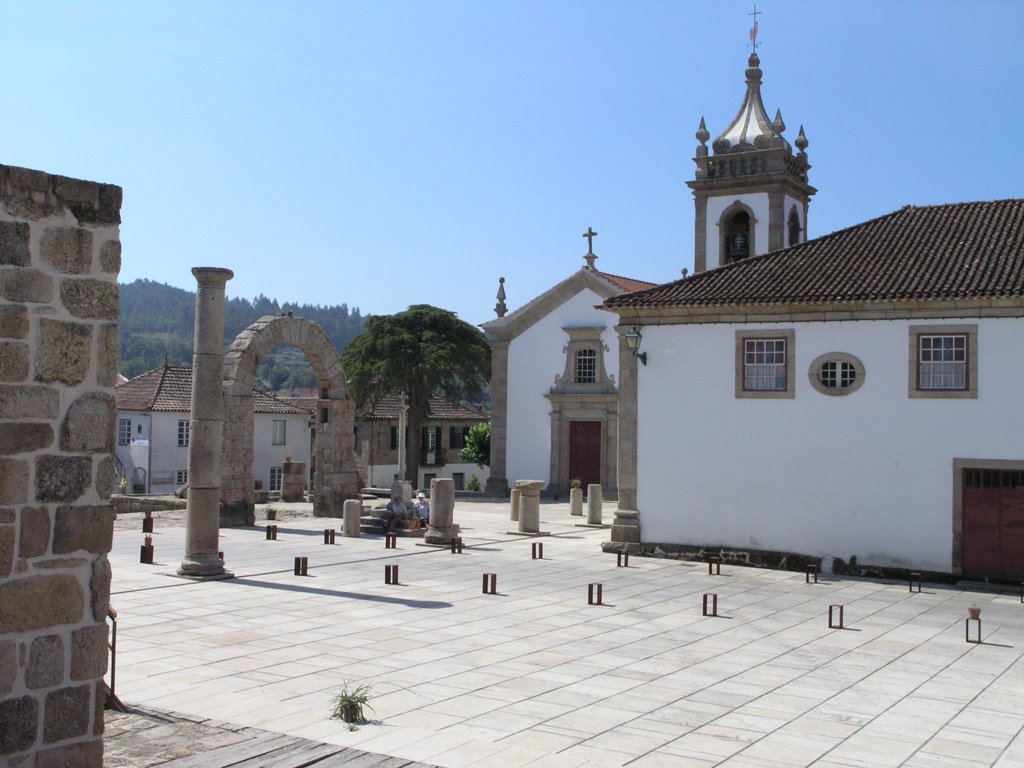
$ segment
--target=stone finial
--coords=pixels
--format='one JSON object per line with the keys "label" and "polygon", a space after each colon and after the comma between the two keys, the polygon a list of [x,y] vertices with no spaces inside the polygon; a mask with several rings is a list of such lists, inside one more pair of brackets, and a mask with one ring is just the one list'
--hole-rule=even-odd
{"label": "stone finial", "polygon": [[777,109],[772,125],[773,129],[780,135],[785,131],[786,127],[781,114],[781,110]]}
{"label": "stone finial", "polygon": [[496,297],[498,301],[495,307],[495,310],[497,317],[502,318],[507,312],[507,307],[505,302],[506,296],[504,286],[505,278],[500,276],[499,281],[499,288]]}
{"label": "stone finial", "polygon": [[701,116],[700,124],[695,136],[701,146],[705,146],[710,137],[710,134],[706,127],[704,116]]}
{"label": "stone finial", "polygon": [[803,126],[801,124],[798,136],[794,142],[795,146],[797,147],[801,154],[804,154],[809,143],[805,135]]}

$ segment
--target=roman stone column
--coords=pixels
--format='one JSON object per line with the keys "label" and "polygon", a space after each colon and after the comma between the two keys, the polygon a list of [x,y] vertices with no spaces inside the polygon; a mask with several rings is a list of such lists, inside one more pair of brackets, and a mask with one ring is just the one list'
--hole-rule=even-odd
{"label": "roman stone column", "polygon": [[224,410],[223,389],[223,368],[226,282],[233,277],[233,271],[224,268],[196,267],[192,271],[198,282],[196,302],[190,433],[188,460],[189,482],[186,533],[186,555],[177,573],[186,576],[204,578],[224,578],[234,575],[225,571],[223,561],[218,554],[219,544],[219,517]]}
{"label": "roman stone column", "polygon": [[453,523],[453,516],[455,495],[454,482],[453,478],[433,478],[430,484],[430,497],[431,507],[429,517],[428,529],[424,537],[424,544],[447,545],[459,532],[459,526]]}
{"label": "roman stone column", "polygon": [[357,499],[349,499],[344,502],[343,507],[343,535],[346,537],[360,537],[362,510],[362,502]]}
{"label": "roman stone column", "polygon": [[570,488],[570,515],[582,516],[583,502],[583,488]]}
{"label": "roman stone column", "polygon": [[517,488],[512,488],[510,492],[510,520],[518,522],[520,518],[521,494],[521,490]]}
{"label": "roman stone column", "polygon": [[505,497],[509,491],[506,475],[508,372],[508,363],[509,341],[505,339],[498,339],[491,337],[491,432],[489,476],[486,485],[487,494],[491,496]]}
{"label": "roman stone column", "polygon": [[536,534],[540,533],[540,491],[545,486],[545,481],[533,480],[516,480],[515,487],[521,491],[521,498],[519,522],[519,533],[529,533]]}
{"label": "roman stone column", "polygon": [[588,517],[587,523],[590,525],[603,525],[603,497],[602,486],[599,484],[588,484],[587,491]]}

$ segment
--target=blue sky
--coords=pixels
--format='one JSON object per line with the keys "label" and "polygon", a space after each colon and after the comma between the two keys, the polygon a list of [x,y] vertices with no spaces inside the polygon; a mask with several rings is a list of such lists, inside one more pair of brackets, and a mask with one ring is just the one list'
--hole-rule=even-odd
{"label": "blue sky", "polygon": [[[228,295],[356,306],[366,313],[387,314],[417,302],[442,305],[474,324],[492,318],[498,276],[505,276],[509,307],[518,306],[582,266],[587,226],[597,229],[598,269],[663,283],[693,265],[693,202],[685,182],[693,178],[694,133],[702,115],[713,137],[729,123],[743,98],[751,1],[582,0],[287,2],[0,0],[1,162],[123,186],[123,282],[143,277],[194,290],[193,265],[222,266],[236,271]],[[790,142],[805,125],[813,186],[808,235],[817,236],[908,205],[1016,197],[1024,193],[1022,3],[1018,0],[855,2],[762,0],[759,30],[764,102],[770,114],[781,107]]]}

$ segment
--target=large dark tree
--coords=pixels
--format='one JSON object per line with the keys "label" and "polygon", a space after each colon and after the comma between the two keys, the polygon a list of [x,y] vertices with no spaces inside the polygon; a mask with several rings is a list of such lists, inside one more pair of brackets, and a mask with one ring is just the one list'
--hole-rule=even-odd
{"label": "large dark tree", "polygon": [[405,392],[409,406],[406,447],[406,478],[415,483],[420,462],[421,428],[427,417],[428,398],[436,393],[476,396],[488,380],[490,369],[490,346],[484,334],[477,328],[459,319],[455,313],[428,305],[416,305],[396,315],[370,317],[366,322],[365,330],[350,342],[341,356],[341,363],[348,382],[349,390],[358,407],[367,407],[391,392]]}

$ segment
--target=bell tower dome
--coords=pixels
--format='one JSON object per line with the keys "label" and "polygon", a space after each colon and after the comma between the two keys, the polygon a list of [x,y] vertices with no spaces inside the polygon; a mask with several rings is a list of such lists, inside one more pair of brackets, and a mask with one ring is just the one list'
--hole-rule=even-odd
{"label": "bell tower dome", "polygon": [[697,140],[695,180],[686,183],[694,194],[696,213],[695,240],[695,271],[699,272],[802,242],[806,239],[808,204],[816,189],[808,183],[807,141],[802,125],[795,142],[797,153],[783,135],[786,127],[779,109],[770,120],[762,102],[760,60],[755,50],[749,57],[746,72],[746,92],[739,110],[731,122],[712,142],[713,154],[709,155],[707,144],[710,136],[702,116],[696,135]]}

